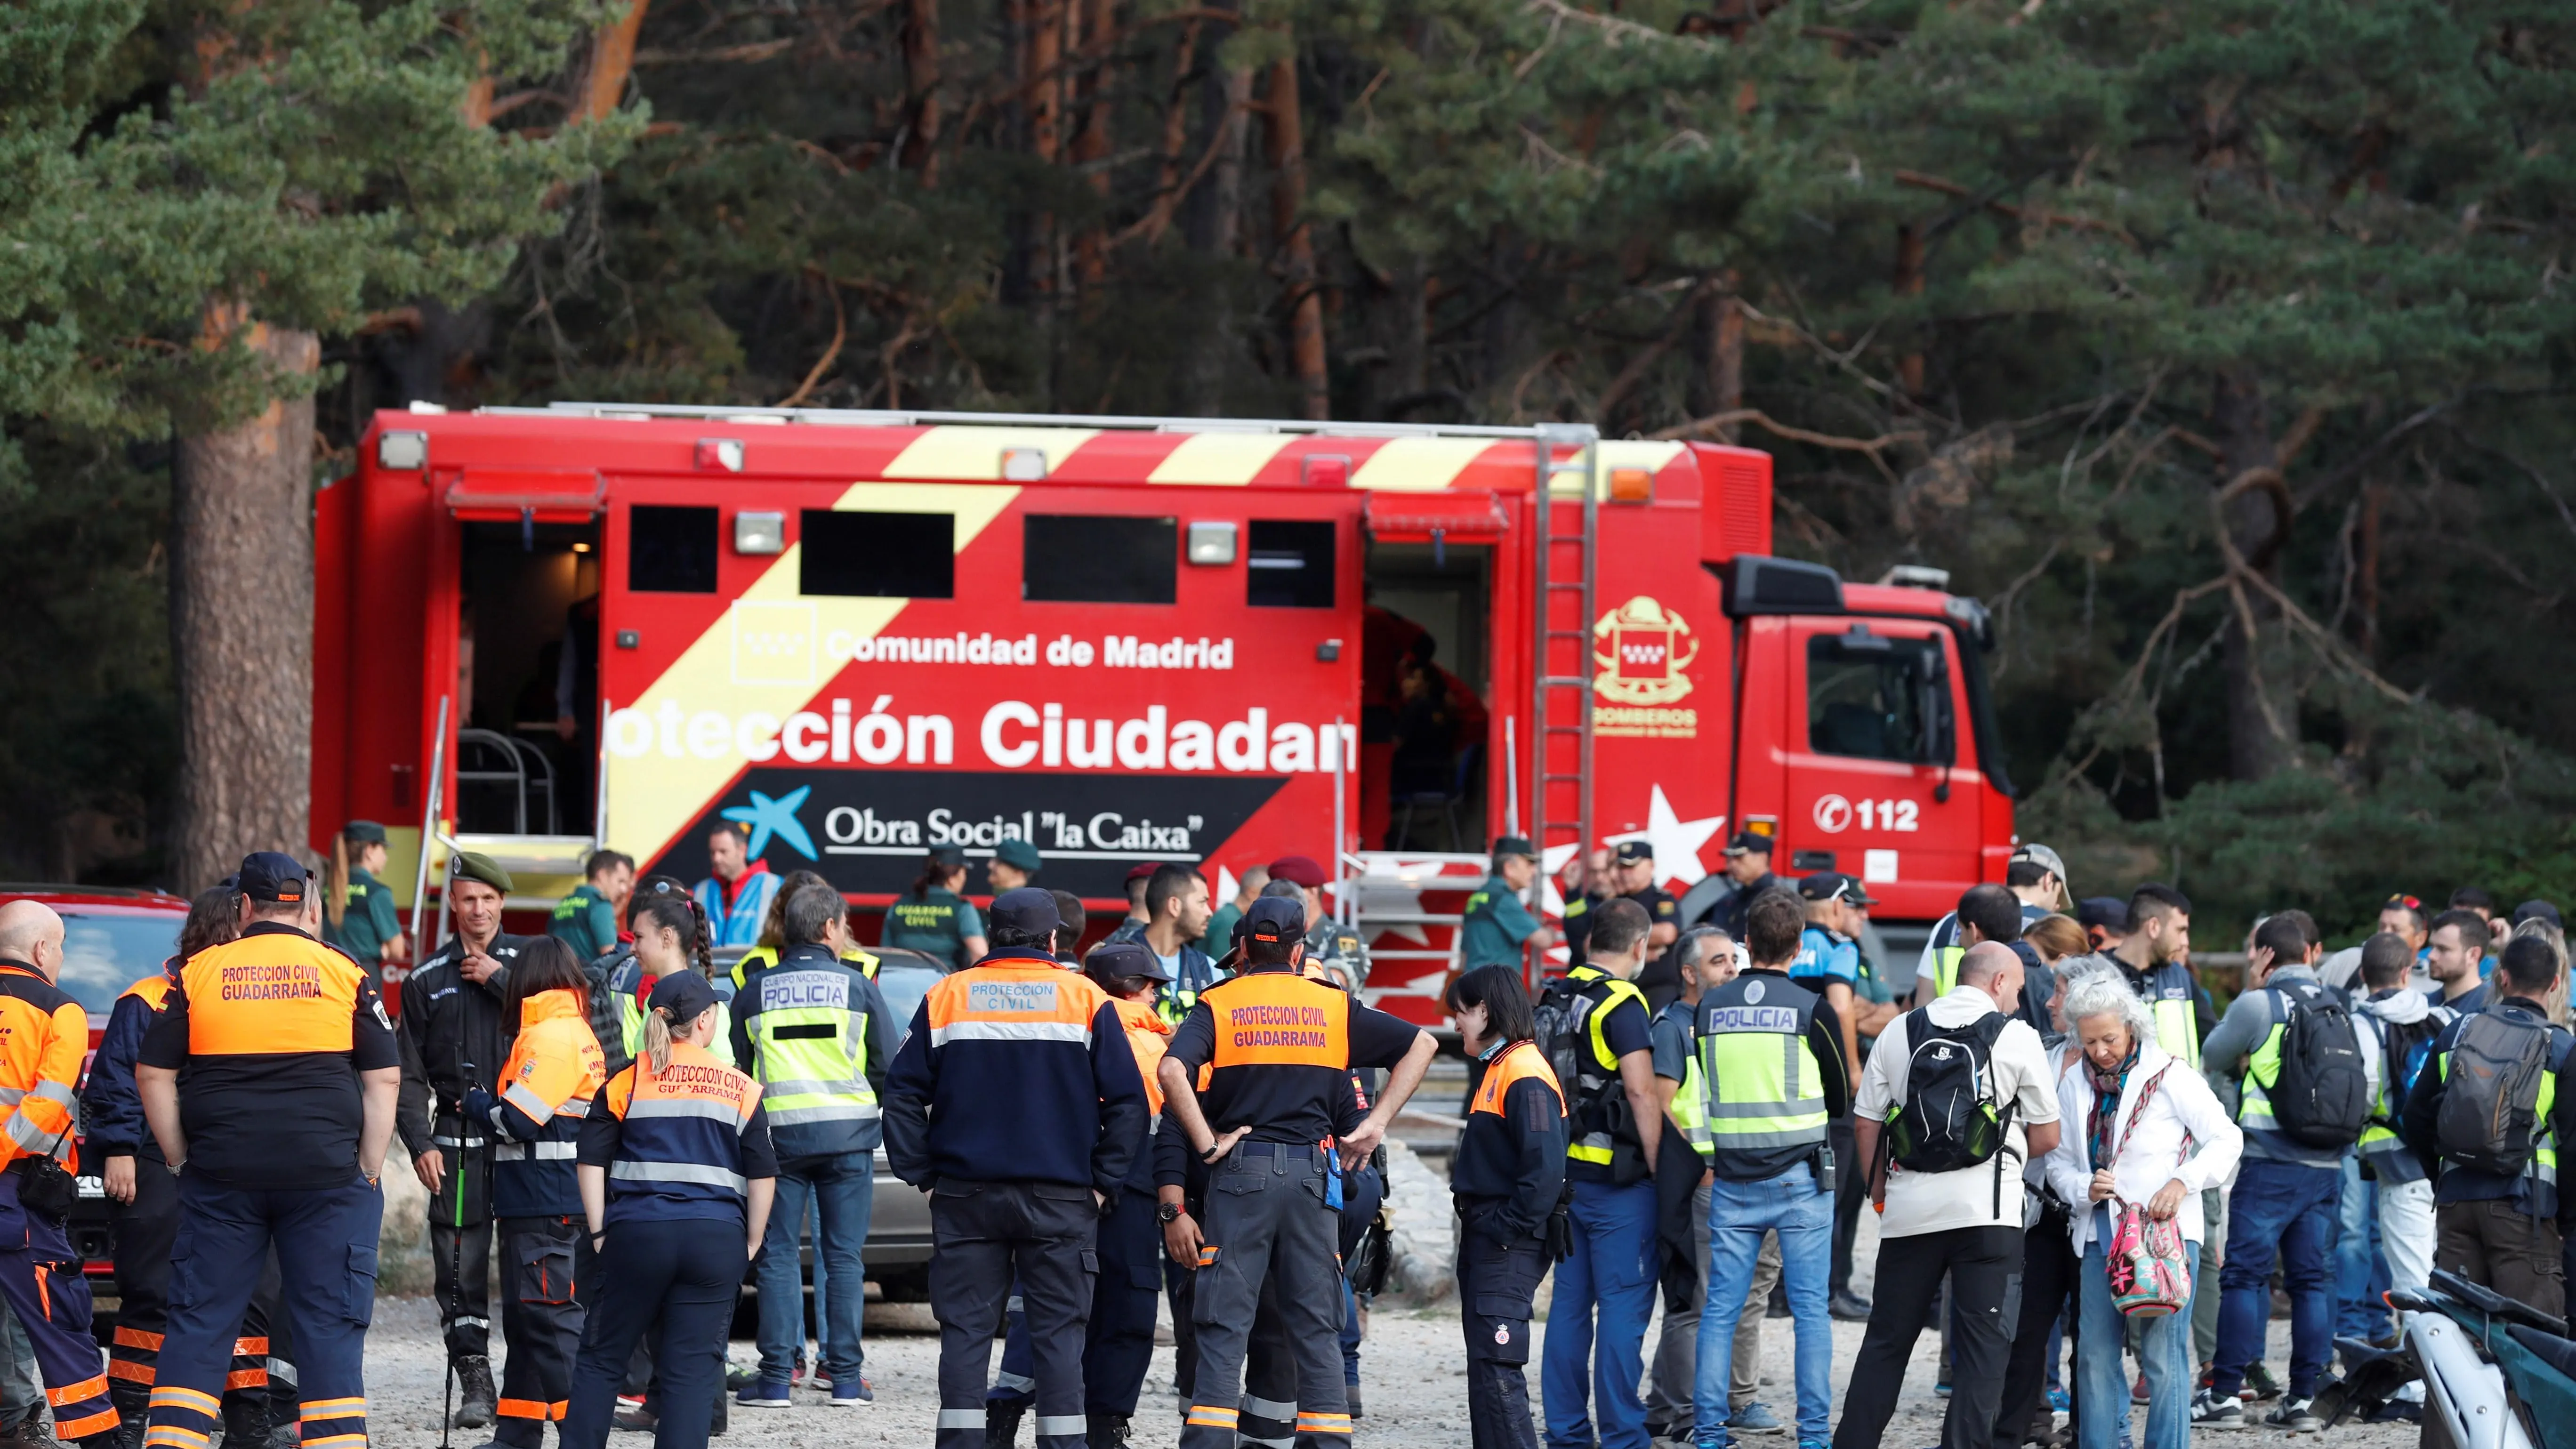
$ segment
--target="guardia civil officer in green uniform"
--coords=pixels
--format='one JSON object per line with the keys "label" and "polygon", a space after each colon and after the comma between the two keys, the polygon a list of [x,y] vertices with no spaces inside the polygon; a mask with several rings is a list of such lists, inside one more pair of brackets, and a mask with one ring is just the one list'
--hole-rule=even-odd
{"label": "guardia civil officer in green uniform", "polygon": [[818,1277],[830,1283],[822,1341],[834,1404],[855,1405],[873,1401],[861,1374],[862,1246],[867,1235],[874,1188],[873,1154],[882,1141],[880,1095],[894,1052],[887,1007],[875,982],[840,954],[850,944],[846,899],[828,884],[796,887],[782,902],[783,951],[776,962],[751,971],[733,1002],[734,1060],[760,1083],[778,1167],[769,1233],[758,1263],[760,1378],[740,1391],[738,1402],[750,1408],[785,1408],[803,1331],[800,1233],[809,1199],[819,1208]]}
{"label": "guardia civil officer in green uniform", "polygon": [[619,944],[618,915],[632,891],[636,868],[631,856],[612,850],[599,850],[589,856],[584,866],[585,881],[555,905],[548,934],[569,944],[581,961],[589,962],[616,949]]}
{"label": "guardia civil officer in green uniform", "polygon": [[1520,967],[1528,949],[1546,950],[1554,935],[1531,915],[1522,900],[1538,871],[1539,855],[1533,843],[1525,837],[1508,835],[1497,838],[1492,854],[1492,874],[1466,900],[1461,931],[1461,973],[1489,965]]}
{"label": "guardia civil officer in green uniform", "polygon": [[343,829],[332,853],[336,888],[326,893],[325,941],[347,954],[381,983],[383,964],[408,960],[409,946],[398,917],[392,888],[379,878],[387,863],[388,847],[385,826],[370,820],[351,820]]}
{"label": "guardia civil officer in green uniform", "polygon": [[1010,836],[998,842],[987,868],[988,881],[995,896],[1032,885],[1042,866],[1043,856],[1031,842]]}
{"label": "guardia civil officer in green uniform", "polygon": [[982,958],[988,950],[981,914],[962,894],[968,872],[962,851],[951,846],[931,849],[918,879],[887,910],[881,942],[885,946],[914,950],[942,961],[953,971]]}

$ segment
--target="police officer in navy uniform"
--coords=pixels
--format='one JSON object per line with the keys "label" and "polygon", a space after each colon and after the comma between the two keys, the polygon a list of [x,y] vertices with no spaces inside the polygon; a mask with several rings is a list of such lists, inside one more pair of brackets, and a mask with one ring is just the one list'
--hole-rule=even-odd
{"label": "police officer in navy uniform", "polygon": [[[1264,897],[1244,917],[1244,970],[1207,990],[1176,1033],[1158,1072],[1173,1125],[1213,1173],[1192,1301],[1200,1357],[1181,1439],[1182,1449],[1234,1449],[1238,1433],[1273,1439],[1245,1423],[1240,1388],[1247,1335],[1264,1294],[1275,1302],[1299,1369],[1294,1436],[1321,1449],[1348,1445],[1351,1427],[1339,1349],[1343,1302],[1337,1257],[1338,1171],[1356,1169],[1382,1140],[1388,1123],[1417,1087],[1436,1047],[1428,1032],[1357,1003],[1340,989],[1302,975],[1304,912],[1284,900]],[[1350,1090],[1350,1069],[1392,1060],[1389,1088],[1363,1116]],[[1195,1084],[1202,1067],[1210,1069],[1205,1094]]]}
{"label": "police officer in navy uniform", "polygon": [[520,1023],[507,1010],[508,974],[527,942],[500,930],[504,897],[515,887],[509,874],[485,856],[461,851],[454,856],[446,900],[457,932],[402,983],[400,1030],[403,1075],[397,1125],[416,1174],[429,1190],[430,1254],[447,1350],[460,1382],[455,1427],[483,1427],[496,1415],[498,1392],[488,1360],[490,1317],[488,1278],[496,1231],[489,1195],[490,1130],[463,1117],[464,1096],[477,1088],[494,1095]]}
{"label": "police officer in navy uniform", "polygon": [[929,1278],[935,1315],[942,1326],[938,1449],[983,1449],[991,1346],[1016,1280],[1034,1351],[1037,1449],[1080,1449],[1086,1435],[1082,1357],[1091,1299],[1098,1223],[1146,1142],[1147,1101],[1122,1016],[1107,992],[1056,962],[1052,945],[1063,923],[1051,892],[1029,887],[994,899],[990,955],[934,984],[916,1010],[888,1077],[882,1118],[887,1155],[894,1175],[929,1194],[935,1243]]}
{"label": "police officer in navy uniform", "polygon": [[[1678,992],[1678,971],[1663,955],[1679,935],[1677,902],[1659,887],[1651,843],[1640,838],[1619,842],[1614,851],[1612,880],[1620,891],[1613,899],[1627,899],[1641,906],[1649,923],[1647,963],[1635,982],[1646,993],[1650,1010],[1658,1010]],[[1580,962],[1586,958],[1586,939],[1604,899],[1587,895],[1588,910],[1567,915],[1566,932],[1571,961]]]}
{"label": "police officer in navy uniform", "polygon": [[929,851],[923,871],[910,888],[887,908],[881,939],[883,946],[914,950],[930,956],[953,970],[980,959],[987,949],[984,923],[976,908],[961,895],[967,872],[962,850],[944,846]]}
{"label": "police officer in navy uniform", "polygon": [[1728,933],[1730,938],[1740,943],[1745,939],[1746,913],[1752,901],[1764,891],[1787,884],[1771,871],[1775,843],[1769,836],[1751,831],[1737,832],[1724,851],[1726,873],[1735,884],[1734,892],[1720,902],[1707,920]]}
{"label": "police officer in navy uniform", "polygon": [[184,1448],[208,1442],[247,1306],[274,1246],[281,1277],[281,1309],[296,1342],[303,1449],[364,1449],[368,1439],[362,1351],[374,1295],[383,1159],[393,1134],[401,1071],[395,1034],[367,971],[310,935],[322,918],[309,873],[289,856],[259,851],[244,860],[237,877],[245,926],[241,938],[192,957],[147,1033],[135,1072],[145,1116],[165,1160],[180,1177],[180,1224],[168,1323],[157,1366],[146,1443]]}

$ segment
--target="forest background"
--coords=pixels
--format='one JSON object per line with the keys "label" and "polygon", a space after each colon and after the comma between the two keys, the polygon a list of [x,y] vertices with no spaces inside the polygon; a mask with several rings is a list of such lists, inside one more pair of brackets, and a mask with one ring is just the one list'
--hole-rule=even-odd
{"label": "forest background", "polygon": [[[0,738],[0,875],[168,882],[204,866],[176,841],[302,834],[301,804],[258,787],[301,779],[305,703],[272,664],[309,636],[309,505],[376,408],[588,399],[1511,423],[1593,420],[1610,436],[1731,437],[1777,456],[1779,549],[1867,579],[1902,561],[1943,566],[1998,619],[1994,674],[2025,835],[2060,845],[2087,894],[2172,878],[2200,901],[2209,948],[2258,911],[2302,904],[2348,940],[2390,892],[2576,896],[2576,426],[2568,405],[2576,326],[2576,9],[2533,0],[1108,0],[25,0],[0,29]],[[215,748],[248,737],[296,741],[269,761]]]}

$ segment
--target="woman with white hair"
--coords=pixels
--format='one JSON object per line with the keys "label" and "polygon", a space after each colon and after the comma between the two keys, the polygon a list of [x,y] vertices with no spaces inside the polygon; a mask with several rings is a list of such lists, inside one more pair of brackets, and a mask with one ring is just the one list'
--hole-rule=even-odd
{"label": "woman with white hair", "polygon": [[[2122,980],[2087,977],[2070,987],[2061,1010],[2077,1049],[2059,1083],[2061,1119],[2068,1127],[2047,1160],[2050,1183],[2060,1198],[2077,1206],[2070,1225],[2072,1248],[2080,1259],[2078,1363],[2079,1449],[2116,1449],[2124,1434],[2128,1393],[2122,1362],[2126,1320],[2116,1304],[2106,1251],[2121,1213],[2132,1204],[2157,1221],[2178,1221],[2194,1274],[2204,1233],[2201,1190],[2226,1180],[2242,1153],[2243,1135],[2198,1073],[2171,1058],[2157,1043],[2150,1009]],[[2145,1434],[2137,1449],[2187,1449],[2192,1372],[2190,1316],[2183,1310],[2146,1320],[2140,1351],[2149,1395]]]}

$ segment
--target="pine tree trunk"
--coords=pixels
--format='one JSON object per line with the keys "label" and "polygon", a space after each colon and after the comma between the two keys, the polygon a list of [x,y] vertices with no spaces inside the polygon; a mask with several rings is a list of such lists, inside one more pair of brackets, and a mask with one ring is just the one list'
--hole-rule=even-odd
{"label": "pine tree trunk", "polygon": [[938,92],[941,80],[939,0],[908,0],[902,40],[906,72],[906,85],[910,106],[900,164],[918,174],[924,189],[936,189],[942,115]]}
{"label": "pine tree trunk", "polygon": [[[2244,589],[2246,606],[2241,612],[2231,606],[2223,642],[2231,777],[2240,780],[2262,780],[2289,764],[2294,754],[2298,714],[2289,656],[2279,612],[2266,596],[2249,586]],[[2277,469],[2279,456],[2268,423],[2268,403],[2259,380],[2248,374],[2222,374],[2215,387],[2212,426],[2221,449],[2222,485],[2251,471]],[[2247,488],[2228,504],[2224,521],[2231,543],[2252,569],[2276,583],[2287,529],[2267,492]],[[2244,621],[2249,614],[2253,622],[2250,635]]]}
{"label": "pine tree trunk", "polygon": [[[181,756],[170,862],[172,886],[184,892],[201,890],[235,868],[244,853],[261,848],[309,854],[311,727],[312,490],[309,479],[315,404],[306,396],[270,404],[260,415],[230,427],[187,433],[178,438],[174,460],[169,586]],[[236,320],[254,352],[280,373],[309,375],[319,366],[316,336]]]}
{"label": "pine tree trunk", "polygon": [[1302,215],[1306,199],[1301,110],[1294,57],[1273,64],[1265,110],[1268,143],[1266,160],[1273,173],[1272,229],[1281,242],[1286,284],[1290,299],[1289,328],[1290,356],[1302,417],[1319,422],[1330,417],[1329,380],[1321,293],[1310,229]]}

